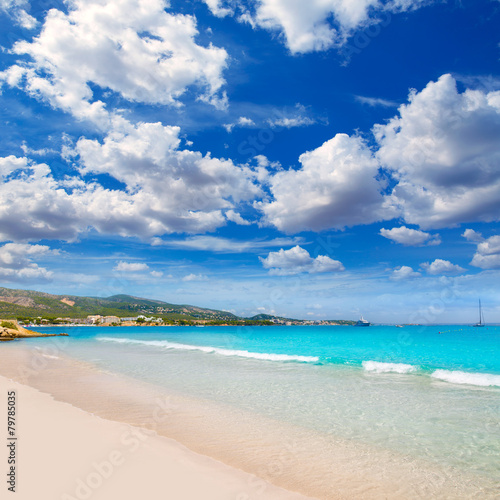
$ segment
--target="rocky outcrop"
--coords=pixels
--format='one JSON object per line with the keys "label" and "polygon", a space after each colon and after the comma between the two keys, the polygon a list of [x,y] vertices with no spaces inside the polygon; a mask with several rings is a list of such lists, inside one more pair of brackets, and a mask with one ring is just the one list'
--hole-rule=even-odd
{"label": "rocky outcrop", "polygon": [[[9,341],[21,338],[51,337],[56,336],[68,336],[68,333],[52,334],[47,334],[41,333],[26,329],[18,324],[14,321],[4,321],[0,320],[0,325],[3,323],[10,326],[0,326],[0,337],[0,341]],[[9,327],[13,326],[14,328]]]}
{"label": "rocky outcrop", "polygon": [[8,296],[0,295],[0,302],[4,302],[13,304],[25,307],[35,307],[36,305],[35,301],[31,298],[22,296]]}

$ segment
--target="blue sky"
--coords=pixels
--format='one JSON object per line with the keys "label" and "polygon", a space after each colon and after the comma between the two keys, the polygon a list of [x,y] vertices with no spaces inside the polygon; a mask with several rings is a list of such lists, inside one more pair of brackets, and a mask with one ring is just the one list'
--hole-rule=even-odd
{"label": "blue sky", "polygon": [[121,293],[229,310],[245,317],[263,312],[307,319],[355,319],[361,314],[375,322],[474,322],[478,297],[483,301],[487,321],[500,323],[500,70],[500,1],[364,0],[319,1],[267,0],[121,0],[55,1],[0,0],[0,101],[0,173],[3,179],[0,197],[0,284],[66,294],[105,296]]}

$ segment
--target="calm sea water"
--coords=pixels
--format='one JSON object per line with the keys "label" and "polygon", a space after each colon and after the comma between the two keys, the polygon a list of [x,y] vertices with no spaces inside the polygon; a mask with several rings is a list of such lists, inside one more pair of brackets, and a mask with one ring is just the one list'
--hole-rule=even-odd
{"label": "calm sea water", "polygon": [[[65,352],[76,358],[94,363],[104,369],[118,372],[196,397],[212,400],[236,408],[245,409],[308,429],[396,451],[439,464],[475,472],[491,479],[500,477],[500,327],[473,328],[466,326],[439,325],[423,327],[374,326],[367,328],[345,327],[80,327],[66,328],[71,337]],[[47,327],[44,332],[62,330]],[[31,340],[36,344],[43,346],[43,341]]]}

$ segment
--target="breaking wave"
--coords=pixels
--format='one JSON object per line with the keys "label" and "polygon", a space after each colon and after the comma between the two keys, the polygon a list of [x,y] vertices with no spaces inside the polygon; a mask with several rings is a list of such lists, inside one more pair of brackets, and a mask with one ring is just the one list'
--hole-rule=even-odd
{"label": "breaking wave", "polygon": [[409,364],[397,363],[390,363],[371,361],[363,361],[362,365],[365,371],[377,373],[393,373],[404,374],[414,372],[418,370],[418,367]]}
{"label": "breaking wave", "polygon": [[454,384],[465,384],[485,387],[490,386],[495,386],[500,387],[500,375],[484,373],[471,373],[460,371],[452,371],[440,369],[435,371],[431,374],[431,377]]}
{"label": "breaking wave", "polygon": [[213,353],[225,356],[232,356],[271,361],[291,361],[309,363],[314,363],[319,361],[319,357],[269,353],[263,353],[251,352],[244,350],[236,350],[226,349],[209,346],[202,346],[177,343],[166,341],[151,341],[122,338],[100,337],[97,339],[102,341],[126,344],[136,344],[162,348],[167,349],[199,351],[207,353]]}

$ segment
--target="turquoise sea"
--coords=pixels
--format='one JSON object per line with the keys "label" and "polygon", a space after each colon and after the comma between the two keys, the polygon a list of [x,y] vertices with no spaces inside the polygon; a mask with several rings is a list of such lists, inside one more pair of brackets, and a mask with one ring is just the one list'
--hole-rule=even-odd
{"label": "turquoise sea", "polygon": [[[62,329],[71,335],[63,353],[75,358],[92,363],[105,370],[124,374],[196,398],[213,401],[240,410],[245,410],[322,434],[366,444],[457,470],[475,474],[494,483],[500,479],[500,327],[492,326],[481,328],[452,325],[429,326],[375,326],[360,328],[350,326],[226,327],[74,327]],[[44,346],[45,339],[29,340],[32,346]],[[60,332],[62,328],[43,328],[44,332]]]}

